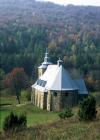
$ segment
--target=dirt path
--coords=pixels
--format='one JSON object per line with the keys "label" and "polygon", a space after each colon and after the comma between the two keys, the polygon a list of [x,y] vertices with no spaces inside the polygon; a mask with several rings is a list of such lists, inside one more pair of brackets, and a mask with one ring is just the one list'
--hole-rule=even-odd
{"label": "dirt path", "polygon": [[27,103],[13,105],[1,105],[0,108],[12,107],[17,106],[15,107],[19,107],[29,104],[31,104],[31,102],[25,102]]}

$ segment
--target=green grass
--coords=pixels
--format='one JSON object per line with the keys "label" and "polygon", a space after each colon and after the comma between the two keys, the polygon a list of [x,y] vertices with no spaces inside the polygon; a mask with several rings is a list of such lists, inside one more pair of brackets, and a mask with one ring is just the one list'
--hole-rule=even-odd
{"label": "green grass", "polygon": [[[18,104],[18,102],[16,98],[16,96],[8,95],[1,96],[0,94],[0,106],[3,105],[14,105]],[[27,102],[26,96],[25,95],[26,93],[22,91],[22,94],[20,98],[21,103],[23,103]]]}
{"label": "green grass", "polygon": [[[1,134],[0,136],[2,140],[21,140],[21,139],[24,140],[100,140],[100,107],[97,108],[98,112],[96,120],[92,121],[87,121],[85,122],[79,121],[77,116],[73,116],[72,118],[67,118],[69,119],[62,120],[55,118],[56,120],[51,123],[44,124],[31,127],[28,127],[28,128],[16,133],[10,134],[6,136],[6,135]],[[38,110],[37,108],[33,108],[34,112],[40,113],[38,115],[44,112],[45,116],[44,114],[45,119],[47,119],[45,115],[45,111]],[[51,115],[49,114],[52,114],[52,111],[51,113],[49,112],[47,116],[49,115],[50,118],[52,119]],[[36,117],[35,119],[37,119]],[[47,120],[46,122],[48,122]]]}
{"label": "green grass", "polygon": [[6,97],[0,97],[0,105],[7,105],[11,104],[12,105],[17,104],[16,96],[10,96]]}
{"label": "green grass", "polygon": [[16,113],[17,114],[26,113],[27,119],[27,125],[30,126],[36,125],[39,124],[43,124],[49,122],[53,122],[51,121],[57,120],[58,116],[57,117],[57,113],[51,112],[49,112],[45,110],[43,110],[33,106],[34,105],[29,104],[31,105],[28,104],[27,105],[21,106],[4,107],[1,107],[0,112],[0,130],[2,130],[3,122],[5,117],[12,111]]}
{"label": "green grass", "polygon": [[[21,131],[8,136],[7,134],[7,136],[2,133],[0,135],[0,139],[5,140],[19,140],[17,139],[28,140],[50,140],[100,140],[100,106],[97,107],[97,111],[98,111],[96,120],[88,122],[80,122],[78,119],[77,113],[78,109],[79,108],[75,107],[74,110],[75,115],[71,118],[63,120],[60,120],[58,117],[58,113],[56,112],[49,112],[45,110],[42,110],[30,104],[22,106],[15,106],[16,102],[16,98],[14,96],[15,100],[12,98],[6,98],[5,100],[3,96],[2,98],[2,103],[8,103],[8,102],[12,103],[13,106],[5,107],[1,107],[0,112],[0,129],[2,132],[2,127],[4,119],[10,112],[10,111],[14,111],[17,114],[19,114],[23,112],[26,112],[27,118],[27,122],[28,128]],[[24,101],[23,102],[24,104]]]}
{"label": "green grass", "polygon": [[[57,113],[53,112],[49,112],[45,110],[39,109],[41,108],[36,107],[31,104],[29,104],[21,106],[15,106],[17,105],[17,101],[15,96],[9,96],[5,97],[1,97],[0,100],[0,105],[5,105],[0,107],[0,130],[2,130],[3,122],[6,116],[12,111],[16,113],[17,114],[26,113],[27,117],[27,125],[30,126],[36,125],[39,124],[43,124],[49,122],[51,122],[57,119],[58,118]],[[22,104],[26,102],[26,100],[23,96],[21,99],[21,102]],[[9,104],[7,105],[11,104],[13,106],[5,106],[6,105]]]}

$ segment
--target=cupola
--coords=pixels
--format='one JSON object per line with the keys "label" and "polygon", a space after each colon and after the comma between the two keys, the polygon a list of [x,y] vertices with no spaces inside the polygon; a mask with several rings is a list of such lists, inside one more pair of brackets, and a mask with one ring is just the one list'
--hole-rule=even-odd
{"label": "cupola", "polygon": [[38,77],[42,76],[46,69],[47,69],[48,65],[49,65],[53,64],[50,62],[50,59],[48,49],[46,49],[44,60],[42,64],[38,67]]}

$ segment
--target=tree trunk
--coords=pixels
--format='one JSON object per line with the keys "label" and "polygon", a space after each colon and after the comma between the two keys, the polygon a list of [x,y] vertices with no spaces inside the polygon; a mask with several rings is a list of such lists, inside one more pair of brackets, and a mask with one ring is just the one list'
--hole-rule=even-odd
{"label": "tree trunk", "polygon": [[20,104],[20,97],[17,95],[18,104]]}
{"label": "tree trunk", "polygon": [[18,91],[17,93],[16,91],[16,95],[18,102],[19,105],[20,103],[20,91]]}

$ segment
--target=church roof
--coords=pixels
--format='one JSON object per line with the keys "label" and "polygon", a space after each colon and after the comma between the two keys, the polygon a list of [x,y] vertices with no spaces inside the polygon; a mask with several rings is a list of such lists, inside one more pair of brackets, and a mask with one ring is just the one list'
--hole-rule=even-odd
{"label": "church roof", "polygon": [[85,83],[83,79],[77,79],[73,81],[75,82],[75,83],[78,88],[79,94],[88,94],[88,93]]}
{"label": "church roof", "polygon": [[42,69],[46,69],[48,65],[51,65],[53,63],[49,62],[44,62],[37,68],[41,69],[44,68]]}
{"label": "church roof", "polygon": [[42,76],[38,79],[34,85],[31,86],[35,88],[38,90],[45,91],[45,92],[49,90],[60,91],[67,91],[78,90],[77,86],[76,85],[72,79],[71,78],[68,72],[64,69],[62,65],[58,66],[60,65],[49,65],[47,68],[47,69]]}

